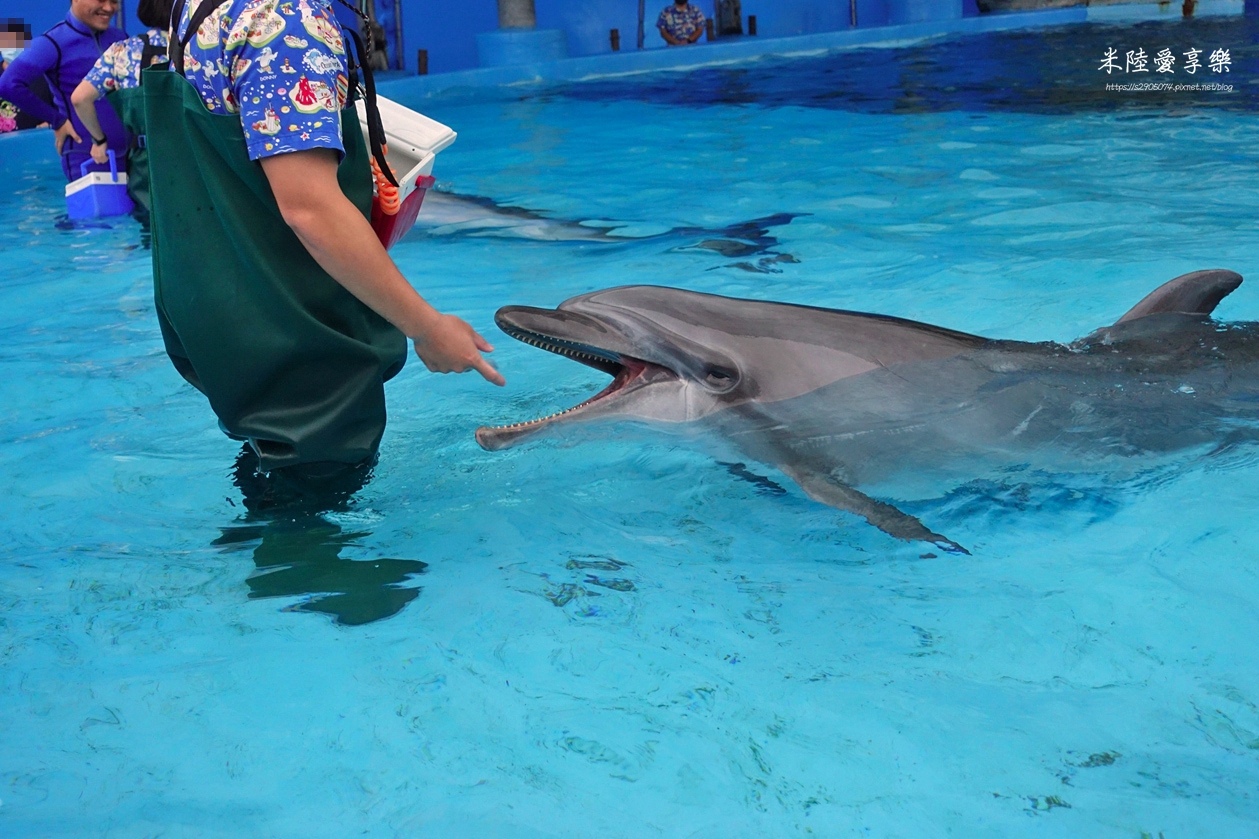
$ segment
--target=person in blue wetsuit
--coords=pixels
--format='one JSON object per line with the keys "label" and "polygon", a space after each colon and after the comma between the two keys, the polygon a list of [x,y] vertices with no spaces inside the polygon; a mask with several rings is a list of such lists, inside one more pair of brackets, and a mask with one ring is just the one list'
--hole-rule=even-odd
{"label": "person in blue wetsuit", "polygon": [[[23,52],[30,40],[30,27],[20,20],[6,19],[0,21],[0,77],[2,77],[10,62]],[[10,103],[0,99],[0,133],[8,133],[30,125],[21,125],[18,120],[20,111]]]}
{"label": "person in blue wetsuit", "polygon": [[[24,113],[54,128],[54,141],[68,181],[79,177],[81,163],[89,163],[91,168],[105,168],[91,162],[91,137],[72,110],[71,97],[74,90],[109,46],[125,38],[125,34],[110,24],[119,7],[119,0],[72,0],[67,18],[33,40],[0,77],[0,100],[7,101]],[[107,109],[101,109],[99,117],[108,145],[120,159],[125,155],[129,138],[118,117]],[[39,78],[47,78],[53,101],[51,105],[41,100],[34,89]]]}
{"label": "person in blue wetsuit", "polygon": [[[7,71],[8,67],[25,49],[31,41],[30,25],[19,19],[11,19],[0,20],[0,78]],[[47,126],[36,118],[21,111],[11,103],[0,99],[0,133]],[[50,104],[52,100],[46,78],[38,77],[30,86],[31,94],[46,104]]]}

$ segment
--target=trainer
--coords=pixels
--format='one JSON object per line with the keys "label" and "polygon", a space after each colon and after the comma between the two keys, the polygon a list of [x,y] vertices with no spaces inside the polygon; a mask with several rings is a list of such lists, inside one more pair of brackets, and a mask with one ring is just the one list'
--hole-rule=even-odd
{"label": "trainer", "polygon": [[151,68],[142,72],[141,92],[150,165],[156,307],[167,351],[178,372],[205,394],[228,435],[246,441],[264,472],[286,470],[295,477],[314,478],[373,461],[385,427],[384,383],[402,368],[409,338],[422,362],[435,373],[474,371],[500,386],[504,379],[480,353],[492,347],[463,320],[433,308],[395,266],[369,224],[372,176],[362,130],[352,100],[357,86],[348,76],[347,43],[326,0],[177,0],[170,42],[170,69]]}

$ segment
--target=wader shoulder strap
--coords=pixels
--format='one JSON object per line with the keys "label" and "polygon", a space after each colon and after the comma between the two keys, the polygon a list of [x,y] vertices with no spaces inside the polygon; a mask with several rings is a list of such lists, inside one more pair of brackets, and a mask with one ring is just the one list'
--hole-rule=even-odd
{"label": "wader shoulder strap", "polygon": [[182,18],[184,10],[187,4],[185,0],[177,0],[172,12],[172,25],[169,52],[171,67],[182,76],[184,75],[184,58],[187,45],[197,33],[203,23],[223,4],[224,0],[203,0],[191,17],[188,27],[182,37],[174,37],[178,32],[178,23]]}
{"label": "wader shoulder strap", "polygon": [[147,31],[141,36],[144,42],[140,65],[141,69],[146,68],[167,58],[168,51],[167,48],[152,43]]}
{"label": "wader shoulder strap", "polygon": [[348,28],[344,30],[350,37],[358,54],[357,67],[351,50],[347,49],[347,65],[352,79],[358,70],[362,73],[365,91],[364,101],[367,119],[368,139],[371,153],[386,180],[395,187],[399,186],[391,167],[387,163],[385,153],[386,139],[378,104],[373,72],[369,63],[367,49],[358,33]]}

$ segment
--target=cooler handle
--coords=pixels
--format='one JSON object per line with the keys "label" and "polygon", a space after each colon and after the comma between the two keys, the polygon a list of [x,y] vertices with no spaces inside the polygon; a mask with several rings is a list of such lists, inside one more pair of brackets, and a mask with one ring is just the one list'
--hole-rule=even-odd
{"label": "cooler handle", "polygon": [[[118,173],[116,156],[114,150],[110,149],[107,153],[109,158],[111,178],[113,182],[118,183]],[[80,171],[81,178],[87,176],[89,168],[95,161],[86,161],[81,164]]]}

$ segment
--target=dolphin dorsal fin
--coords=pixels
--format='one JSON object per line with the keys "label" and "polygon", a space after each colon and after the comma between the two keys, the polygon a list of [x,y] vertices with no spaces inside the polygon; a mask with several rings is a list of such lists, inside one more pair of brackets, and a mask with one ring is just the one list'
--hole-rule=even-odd
{"label": "dolphin dorsal fin", "polygon": [[1222,299],[1236,289],[1242,283],[1242,277],[1235,272],[1221,269],[1211,269],[1192,272],[1177,277],[1165,283],[1146,296],[1115,323],[1117,325],[1157,313],[1176,313],[1206,315],[1211,314]]}

